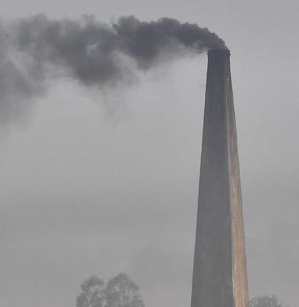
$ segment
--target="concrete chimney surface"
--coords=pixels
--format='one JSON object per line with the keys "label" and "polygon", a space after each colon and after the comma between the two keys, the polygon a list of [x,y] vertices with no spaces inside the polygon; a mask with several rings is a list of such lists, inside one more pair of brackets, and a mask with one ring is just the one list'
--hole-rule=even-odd
{"label": "concrete chimney surface", "polygon": [[209,50],[208,55],[208,63],[202,149],[200,176],[198,208],[194,263],[191,307],[246,307],[248,302],[245,252],[239,167],[235,118],[233,97],[230,68],[230,50]]}

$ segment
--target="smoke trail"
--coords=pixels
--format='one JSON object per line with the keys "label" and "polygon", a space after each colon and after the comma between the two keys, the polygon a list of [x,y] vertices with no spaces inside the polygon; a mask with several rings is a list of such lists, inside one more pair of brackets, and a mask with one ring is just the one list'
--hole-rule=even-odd
{"label": "smoke trail", "polygon": [[84,17],[80,20],[50,20],[44,15],[38,15],[33,17],[16,21],[16,22],[0,26],[0,124],[8,122],[26,111],[25,102],[42,93],[47,88],[46,81],[51,77],[57,77],[62,74],[67,74],[84,85],[101,87],[114,85],[120,82],[126,82],[128,76],[133,75],[136,68],[145,71],[162,62],[170,61],[186,51],[200,53],[208,49],[226,49],[225,43],[216,34],[212,33],[206,28],[201,28],[195,24],[181,23],[175,19],[163,18],[153,22],[143,22],[132,16],[119,18],[117,22],[110,24],[99,23],[93,16]]}

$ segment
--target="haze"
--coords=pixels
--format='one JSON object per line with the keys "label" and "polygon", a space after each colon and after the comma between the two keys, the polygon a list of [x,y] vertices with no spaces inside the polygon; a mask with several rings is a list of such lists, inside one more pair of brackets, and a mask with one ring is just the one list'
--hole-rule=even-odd
{"label": "haze", "polygon": [[[206,66],[207,60],[204,54],[198,57],[182,58],[169,68],[162,67],[145,74],[139,74],[139,81],[132,86],[103,92],[84,88],[68,78],[53,82],[47,94],[33,101],[28,113],[13,124],[1,128],[0,186],[0,270],[0,302],[2,307],[26,306],[62,307],[74,306],[81,282],[92,274],[108,279],[124,270],[140,287],[146,306],[190,306],[193,257]],[[107,22],[122,15],[134,15],[143,20],[154,20],[165,16],[207,27],[224,38],[232,53],[231,60],[239,145],[250,297],[259,294],[275,294],[288,305],[297,306],[299,241],[298,237],[298,166],[299,148],[297,138],[299,110],[297,88],[298,55],[298,4],[294,1],[200,1],[187,0],[183,2],[162,0],[147,2],[142,0],[64,1],[3,0],[1,12],[3,19],[10,20],[42,12],[53,18],[77,18],[83,14],[94,14],[100,21]]]}

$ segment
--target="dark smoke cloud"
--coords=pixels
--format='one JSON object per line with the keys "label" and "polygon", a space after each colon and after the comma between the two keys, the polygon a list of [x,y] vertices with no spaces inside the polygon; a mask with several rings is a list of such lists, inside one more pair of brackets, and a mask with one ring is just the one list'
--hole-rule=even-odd
{"label": "dark smoke cloud", "polygon": [[1,26],[0,31],[0,123],[6,123],[26,112],[26,102],[43,93],[47,87],[46,82],[49,78],[63,75],[69,75],[84,85],[101,87],[109,85],[113,86],[120,82],[126,82],[129,76],[133,76],[135,68],[145,71],[163,62],[169,62],[179,55],[188,52],[200,53],[208,49],[226,49],[225,43],[216,34],[212,33],[206,28],[201,28],[195,24],[183,23],[166,17],[154,22],[143,22],[132,16],[119,18],[117,22],[109,24],[100,23],[92,16],[84,17],[80,20],[49,20],[45,15],[38,15]]}

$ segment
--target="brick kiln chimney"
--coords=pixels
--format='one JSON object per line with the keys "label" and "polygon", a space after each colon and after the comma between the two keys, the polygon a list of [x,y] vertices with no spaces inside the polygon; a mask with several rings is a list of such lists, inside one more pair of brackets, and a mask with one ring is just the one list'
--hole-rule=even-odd
{"label": "brick kiln chimney", "polygon": [[233,97],[230,68],[230,50],[209,50],[208,55],[208,62],[205,107],[200,176],[198,209],[192,291],[191,307],[247,307],[248,300],[247,287],[246,264],[240,180],[236,128]]}

